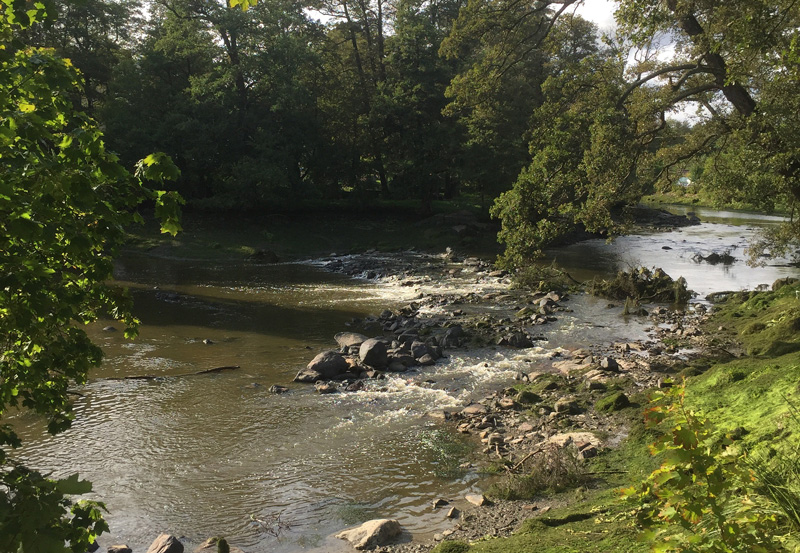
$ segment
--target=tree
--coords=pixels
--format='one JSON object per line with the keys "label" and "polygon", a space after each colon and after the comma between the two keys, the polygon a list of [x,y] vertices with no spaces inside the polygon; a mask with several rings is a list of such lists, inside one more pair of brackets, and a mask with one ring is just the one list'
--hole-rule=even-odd
{"label": "tree", "polygon": [[[67,387],[85,382],[88,370],[100,363],[101,353],[80,327],[106,314],[125,323],[127,336],[135,334],[137,325],[127,294],[112,285],[112,258],[122,243],[125,225],[141,218],[133,210],[144,201],[152,201],[166,232],[178,232],[178,200],[176,195],[149,190],[142,181],[177,177],[178,170],[164,154],[152,154],[140,162],[134,177],[105,148],[102,133],[93,120],[73,107],[70,97],[82,88],[80,76],[69,60],[59,57],[53,50],[28,47],[18,38],[20,32],[47,17],[46,5],[4,0],[0,7],[0,159],[0,317],[0,417],[13,409],[24,408],[49,418],[48,429],[53,434],[68,428],[72,417]],[[82,552],[106,526],[100,511],[102,504],[85,501],[74,503],[64,495],[85,492],[91,487],[75,477],[54,481],[15,462],[8,450],[21,445],[18,437],[8,424],[0,426],[0,551]]]}
{"label": "tree", "polygon": [[[621,35],[610,40],[607,54],[618,58],[617,68],[609,73],[607,63],[598,57],[595,67],[582,64],[566,66],[585,87],[574,91],[575,104],[592,108],[570,124],[588,133],[576,148],[541,135],[562,127],[572,102],[558,91],[563,88],[553,82],[531,125],[531,165],[521,173],[514,190],[501,198],[494,210],[505,226],[501,238],[510,247],[505,261],[518,265],[578,227],[613,235],[626,227],[611,215],[624,204],[636,203],[643,192],[670,179],[673,170],[700,156],[710,156],[703,173],[720,198],[757,200],[757,205],[768,209],[782,203],[790,206],[800,197],[796,94],[798,71],[797,56],[799,9],[792,0],[722,2],[715,0],[622,0],[616,13]],[[669,113],[696,105],[698,123],[684,140],[678,139],[682,131],[672,121]],[[800,236],[800,228],[793,222],[759,244],[778,251]],[[553,30],[556,21],[565,17],[564,7],[575,2],[563,1],[534,3]],[[511,65],[519,58],[517,42],[500,43],[500,59]],[[490,27],[504,12],[491,9],[504,4],[496,2],[472,24]],[[656,54],[664,41],[673,41],[675,53],[668,57]],[[542,40],[533,37],[526,43],[535,48]],[[585,102],[596,91],[597,102]]]}

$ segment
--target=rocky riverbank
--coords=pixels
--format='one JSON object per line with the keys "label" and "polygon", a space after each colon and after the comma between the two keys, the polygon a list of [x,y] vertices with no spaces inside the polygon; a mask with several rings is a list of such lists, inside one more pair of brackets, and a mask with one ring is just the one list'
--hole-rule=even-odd
{"label": "rocky riverbank", "polygon": [[[701,328],[709,313],[705,304],[695,304],[685,310],[673,310],[661,305],[638,310],[636,316],[649,318],[648,339],[604,344],[588,343],[578,349],[554,349],[533,371],[517,373],[515,384],[462,407],[428,413],[473,441],[476,450],[464,468],[496,475],[508,482],[535,469],[555,470],[550,464],[575,464],[575,474],[582,474],[579,465],[618,446],[627,435],[632,413],[639,413],[648,389],[670,386],[672,377],[709,353],[712,346]],[[529,348],[545,340],[545,325],[556,322],[559,314],[569,310],[569,295],[561,291],[535,292],[512,288],[509,276],[476,259],[461,259],[449,252],[398,270],[398,258],[386,258],[377,264],[369,257],[350,256],[323,261],[328,269],[363,278],[385,278],[400,286],[413,286],[466,274],[473,278],[476,291],[464,293],[421,293],[415,301],[395,311],[387,310],[363,321],[352,321],[380,333],[372,339],[360,333],[343,332],[336,336],[340,349],[320,353],[295,380],[315,383],[322,393],[357,391],[363,388],[365,379],[380,378],[384,372],[417,371],[443,357],[446,350],[491,344],[502,347]],[[489,536],[500,537],[513,533],[524,521],[564,502],[564,498],[542,495],[535,501],[511,501],[498,498],[497,487],[493,498],[442,498],[431,505],[453,523],[450,528],[433,536],[396,545],[379,546],[378,551],[404,553],[428,551],[444,540],[471,541]],[[715,357],[733,355],[714,344]],[[501,488],[499,495],[515,495]],[[338,368],[328,371],[325,367],[330,363]]]}

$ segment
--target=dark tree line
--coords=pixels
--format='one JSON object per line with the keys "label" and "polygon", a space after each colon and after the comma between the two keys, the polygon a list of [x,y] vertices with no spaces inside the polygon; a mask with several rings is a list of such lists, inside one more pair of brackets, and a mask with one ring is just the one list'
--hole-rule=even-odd
{"label": "dark tree line", "polygon": [[[468,193],[482,196],[486,204],[511,185],[528,158],[529,118],[541,100],[540,85],[559,65],[550,58],[567,53],[575,59],[596,49],[596,30],[588,23],[576,20],[560,25],[557,50],[519,51],[521,61],[505,75],[493,74],[486,60],[499,53],[496,37],[449,38],[461,11],[468,12],[467,0],[325,0],[316,3],[293,0],[263,0],[247,11],[230,7],[225,0],[74,0],[56,2],[56,19],[27,32],[25,40],[32,45],[52,47],[75,64],[85,78],[77,103],[103,126],[108,146],[129,165],[150,151],[165,151],[183,171],[176,188],[192,205],[209,209],[283,208],[313,200],[351,199],[364,202],[373,198],[412,199],[426,212],[433,200]],[[532,32],[530,21],[519,33]]]}

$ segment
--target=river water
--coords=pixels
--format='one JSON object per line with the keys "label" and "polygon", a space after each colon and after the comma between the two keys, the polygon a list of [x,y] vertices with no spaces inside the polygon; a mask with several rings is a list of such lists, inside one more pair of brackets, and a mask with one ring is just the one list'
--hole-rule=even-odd
{"label": "river water", "polygon": [[[125,543],[142,552],[159,532],[174,533],[192,546],[213,535],[223,535],[247,553],[348,550],[329,535],[333,532],[370,518],[398,518],[411,535],[424,535],[447,528],[442,512],[430,508],[435,497],[458,498],[477,488],[479,476],[461,466],[464,447],[449,427],[424,416],[433,409],[455,408],[507,384],[518,370],[531,371],[556,348],[644,338],[647,320],[622,317],[605,302],[582,296],[573,297],[558,322],[542,328],[547,340],[528,350],[449,351],[451,357],[430,368],[372,383],[365,392],[318,396],[310,386],[291,384],[292,378],[317,352],[335,346],[332,336],[343,329],[361,330],[350,321],[410,301],[420,293],[474,291],[478,284],[469,272],[443,282],[433,280],[409,287],[393,282],[352,279],[325,271],[317,261],[260,266],[248,263],[210,264],[202,260],[162,258],[130,253],[118,263],[117,278],[131,288],[142,325],[139,339],[127,341],[120,332],[102,331],[107,321],[90,326],[90,332],[108,356],[75,401],[76,420],[71,429],[56,437],[45,436],[40,420],[24,415],[15,420],[27,445],[18,456],[30,466],[62,476],[77,472],[94,483],[94,497],[106,502],[111,533],[100,544]],[[672,232],[583,242],[550,254],[579,281],[636,265],[661,267],[674,277],[683,276],[701,296],[713,291],[747,289],[786,276],[798,276],[798,270],[780,261],[758,269],[744,266],[742,249],[756,227],[776,223],[774,218],[719,212],[699,213],[708,222]],[[696,263],[693,255],[729,251],[740,260],[729,266]],[[176,376],[227,365],[240,365],[240,370],[197,376]],[[290,385],[290,394],[276,395],[266,391],[273,384]],[[114,380],[121,377],[146,374],[164,377],[153,380]],[[484,285],[484,292],[503,289],[494,281]]]}

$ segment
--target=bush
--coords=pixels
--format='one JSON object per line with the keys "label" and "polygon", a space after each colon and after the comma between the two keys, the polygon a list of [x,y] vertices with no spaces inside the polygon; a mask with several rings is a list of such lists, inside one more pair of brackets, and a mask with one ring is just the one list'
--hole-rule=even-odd
{"label": "bush", "polygon": [[754,473],[746,466],[745,457],[731,437],[718,435],[709,421],[687,408],[684,402],[685,387],[679,386],[668,391],[655,393],[655,403],[647,412],[647,426],[663,428],[663,432],[651,447],[651,453],[664,456],[662,464],[639,485],[622,490],[623,496],[636,503],[635,517],[653,551],[661,552],[768,553],[782,550],[777,535],[781,528],[776,514],[763,508]]}
{"label": "bush", "polygon": [[502,499],[531,499],[545,492],[555,493],[567,489],[581,486],[588,479],[581,464],[571,450],[554,446],[549,446],[530,458],[526,464],[528,473],[521,475],[507,475],[499,482],[493,484],[488,493],[492,496]]}

